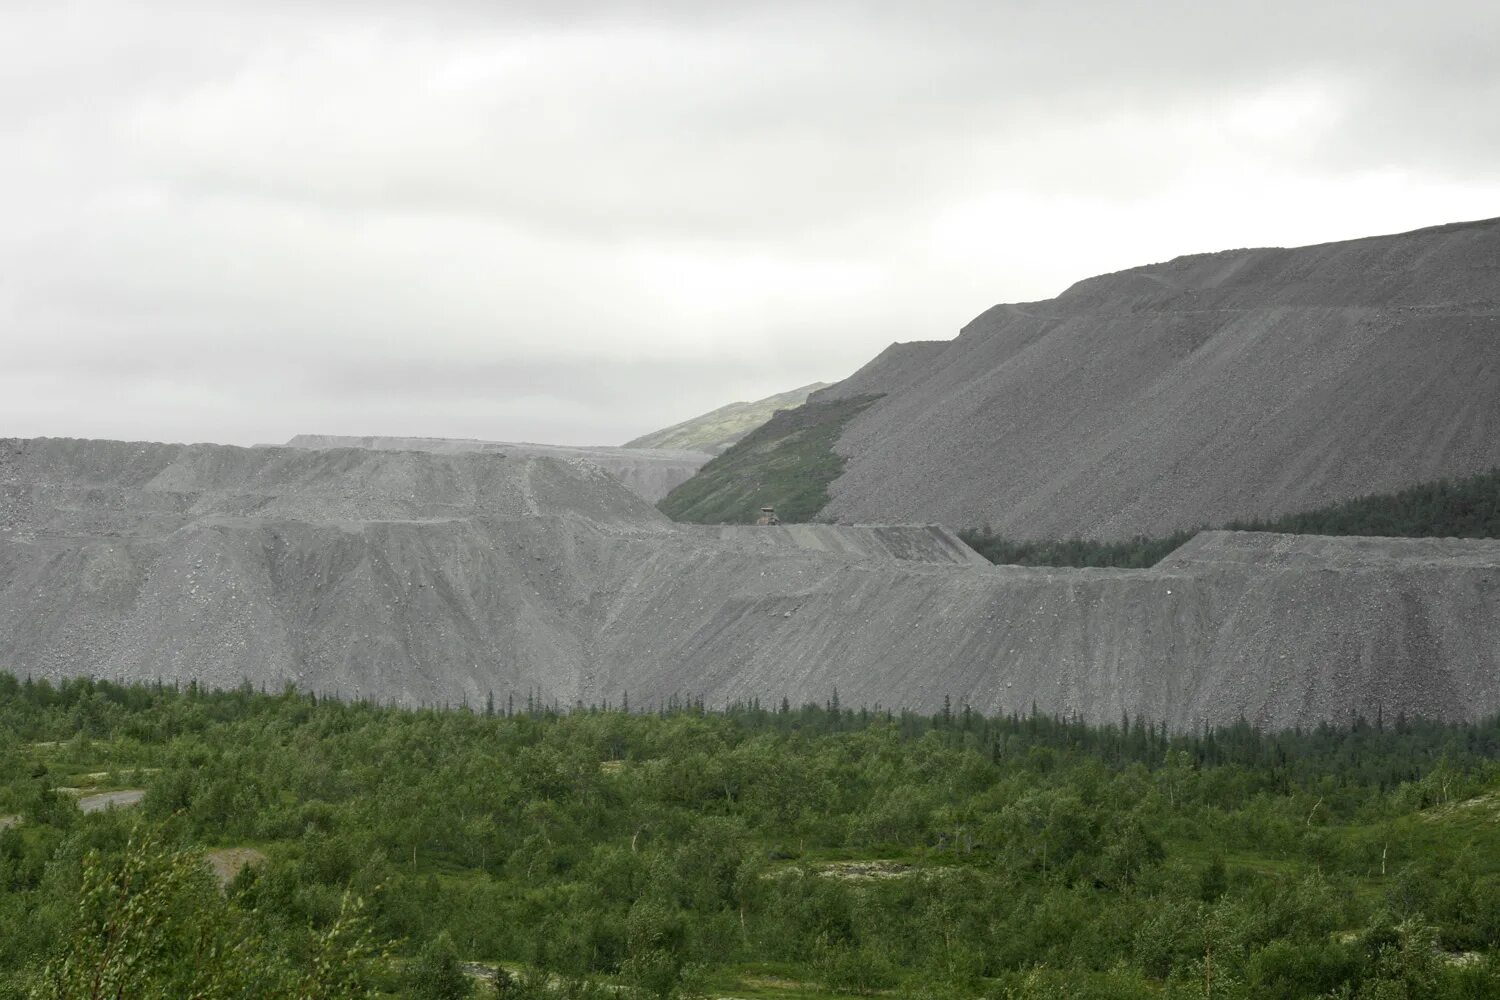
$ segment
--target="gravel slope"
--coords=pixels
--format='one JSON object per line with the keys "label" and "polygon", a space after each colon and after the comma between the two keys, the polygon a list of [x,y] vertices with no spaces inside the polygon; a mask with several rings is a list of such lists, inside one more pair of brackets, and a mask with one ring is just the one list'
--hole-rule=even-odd
{"label": "gravel slope", "polygon": [[843,703],[938,709],[945,697],[986,711],[1031,709],[1113,721],[1125,710],[1184,727],[1240,717],[1275,726],[1382,711],[1457,718],[1500,711],[1500,542],[1203,534],[1152,571],[1052,570],[989,566],[944,528],[790,525],[773,528],[675,525],[589,462],[486,454],[195,446],[41,439],[0,441],[0,668],[35,677],[93,676],[305,689],[412,704],[524,700],[530,691],[563,705],[621,699],[643,708],[669,697],[826,700],[836,688]]}
{"label": "gravel slope", "polygon": [[886,395],[847,426],[836,449],[850,460],[821,516],[844,523],[921,520],[962,527],[986,524],[1017,538],[1088,535],[1108,539],[1154,534],[1240,517],[1276,515],[1500,465],[1500,219],[1300,249],[1240,250],[1193,256],[1089,279],[1046,302],[997,306],[972,321],[953,342],[895,345],[854,376],[814,396],[815,401],[880,391]]}
{"label": "gravel slope", "polygon": [[378,450],[421,451],[449,454],[474,451],[506,454],[516,457],[547,457],[569,460],[579,459],[591,462],[617,478],[638,495],[654,503],[666,496],[675,487],[693,476],[712,456],[708,450],[647,447],[581,447],[442,438],[320,435],[294,435],[287,447],[321,449],[353,447]]}

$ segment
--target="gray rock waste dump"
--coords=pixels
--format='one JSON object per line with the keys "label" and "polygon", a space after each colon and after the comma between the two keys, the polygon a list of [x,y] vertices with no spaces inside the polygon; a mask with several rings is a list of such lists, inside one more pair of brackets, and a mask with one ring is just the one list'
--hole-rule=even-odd
{"label": "gray rock waste dump", "polygon": [[492,454],[192,446],[47,439],[0,441],[0,669],[35,677],[77,676],[300,688],[411,705],[539,698],[564,706],[622,700],[643,708],[677,694],[720,706],[731,699],[810,700],[935,710],[947,699],[985,711],[1038,709],[1113,722],[1125,711],[1183,727],[1240,717],[1277,726],[1379,710],[1460,719],[1500,709],[1500,542],[1203,534],[1152,571],[1053,570],[990,566],[945,528],[790,525],[766,528],[676,525],[589,462]]}
{"label": "gray rock waste dump", "polygon": [[885,395],[846,426],[834,449],[849,460],[819,518],[846,523],[923,520],[963,527],[990,526],[1012,538],[1090,537],[1116,539],[1289,513],[1500,465],[1500,219],[1298,249],[1236,250],[1188,257],[1084,280],[1050,301],[993,307],[967,325],[955,341],[895,345],[847,380],[813,395],[814,402],[881,392]]}
{"label": "gray rock waste dump", "polygon": [[593,447],[517,443],[450,438],[316,435],[303,434],[290,438],[287,447],[322,449],[350,447],[380,450],[423,451],[447,454],[476,451],[506,454],[515,457],[548,457],[566,460],[582,459],[591,462],[617,478],[634,492],[653,503],[659,501],[678,485],[692,477],[712,456],[707,452],[671,448]]}

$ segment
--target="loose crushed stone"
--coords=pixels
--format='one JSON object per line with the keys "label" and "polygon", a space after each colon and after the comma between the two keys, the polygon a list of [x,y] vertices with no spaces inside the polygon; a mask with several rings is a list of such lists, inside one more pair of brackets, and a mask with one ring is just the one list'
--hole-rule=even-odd
{"label": "loose crushed stone", "polygon": [[678,485],[690,478],[712,457],[711,453],[681,449],[616,447],[611,446],[581,447],[444,438],[317,435],[303,434],[290,439],[287,446],[316,449],[351,447],[381,450],[425,451],[449,454],[469,451],[498,452],[516,457],[544,457],[587,461],[614,475],[633,491],[652,503],[659,501]]}
{"label": "loose crushed stone", "polygon": [[1500,542],[1324,538],[1206,532],[1153,570],[1066,570],[990,566],[944,527],[789,525],[768,528],[676,525],[591,462],[511,455],[0,439],[0,670],[54,679],[74,676],[276,690],[287,684],[333,696],[407,704],[496,705],[621,703],[643,710],[668,699],[810,701],[937,711],[946,699],[985,712],[1037,710],[1113,722],[1126,712],[1184,728],[1239,718],[1276,727],[1378,712],[1466,719],[1500,710]]}
{"label": "loose crushed stone", "polygon": [[1049,301],[996,306],[973,320],[954,341],[895,345],[847,380],[813,395],[814,402],[878,392],[886,395],[847,424],[835,449],[849,460],[820,518],[846,523],[933,521],[962,528],[986,525],[1014,538],[1092,537],[1111,540],[1293,512],[1500,465],[1500,219],[1297,249],[1236,250],[1192,256],[1088,279]]}

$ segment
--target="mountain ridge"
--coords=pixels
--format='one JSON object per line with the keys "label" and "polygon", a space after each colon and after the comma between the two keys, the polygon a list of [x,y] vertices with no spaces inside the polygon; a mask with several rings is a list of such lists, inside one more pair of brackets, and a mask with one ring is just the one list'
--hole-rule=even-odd
{"label": "mountain ridge", "polygon": [[809,395],[826,387],[829,383],[815,382],[798,388],[753,401],[736,401],[687,420],[633,439],[625,444],[624,448],[683,448],[718,455],[764,423],[778,410],[794,408],[806,401]]}

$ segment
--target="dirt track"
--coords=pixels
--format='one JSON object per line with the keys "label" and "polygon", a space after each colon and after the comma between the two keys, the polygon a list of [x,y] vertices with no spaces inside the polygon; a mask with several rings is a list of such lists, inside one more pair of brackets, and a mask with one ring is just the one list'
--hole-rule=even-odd
{"label": "dirt track", "polygon": [[1240,717],[1277,726],[1379,710],[1455,718],[1500,711],[1500,543],[1204,534],[1153,571],[1052,570],[991,567],[943,528],[804,525],[765,529],[675,525],[590,463],[486,454],[164,445],[42,439],[0,441],[0,668],[34,676],[80,676],[300,688],[412,704],[525,700],[530,691],[563,706],[628,698],[641,709],[670,697],[815,701],[937,709],[946,697],[985,711],[1041,709],[1114,722],[1124,711],[1185,727]]}

